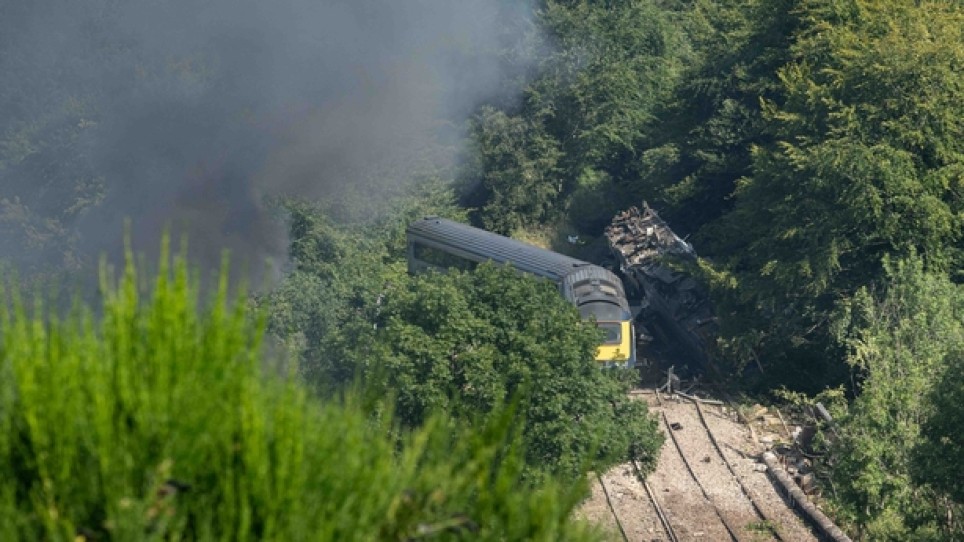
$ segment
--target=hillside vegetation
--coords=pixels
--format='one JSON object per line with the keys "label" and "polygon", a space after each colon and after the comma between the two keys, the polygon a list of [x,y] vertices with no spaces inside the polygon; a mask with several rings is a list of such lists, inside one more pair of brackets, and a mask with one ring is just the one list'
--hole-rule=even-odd
{"label": "hillside vegetation", "polygon": [[[287,225],[287,261],[274,281],[247,300],[263,316],[268,349],[292,362],[283,379],[267,378],[251,322],[217,308],[203,317],[186,308],[135,308],[132,284],[115,290],[102,312],[35,310],[29,318],[11,304],[3,325],[3,472],[18,482],[1,493],[5,526],[28,538],[86,528],[113,534],[141,529],[167,470],[193,487],[165,503],[201,498],[205,509],[178,506],[166,532],[266,534],[327,521],[321,501],[304,500],[302,519],[271,519],[273,502],[253,487],[275,466],[239,481],[232,431],[265,431],[295,397],[298,424],[359,424],[339,430],[378,450],[396,449],[376,465],[450,466],[448,455],[408,456],[419,442],[465,443],[466,458],[483,452],[489,434],[518,440],[517,454],[494,470],[549,500],[531,519],[492,519],[505,538],[552,537],[585,471],[631,457],[651,462],[660,441],[643,408],[624,400],[632,375],[595,371],[591,359],[594,332],[542,284],[493,269],[416,278],[404,274],[404,225],[423,214],[439,214],[512,235],[567,225],[594,239],[617,211],[646,200],[701,254],[700,271],[714,300],[721,332],[714,354],[731,385],[752,393],[827,402],[836,420],[836,437],[821,440],[823,494],[847,530],[860,541],[964,539],[964,503],[957,481],[964,458],[964,42],[964,6],[957,0],[537,0],[530,11],[496,0],[493,18],[505,32],[471,58],[492,61],[496,89],[425,124],[440,132],[404,161],[421,166],[372,168],[356,177],[337,167],[349,148],[375,163],[386,153],[383,140],[366,147],[347,130],[363,122],[321,122],[339,146],[321,153],[297,136],[338,101],[314,103],[322,84],[288,94],[264,91],[275,78],[244,86],[244,63],[230,62],[240,41],[193,41],[162,48],[128,27],[124,3],[101,0],[54,9],[41,2],[0,6],[0,66],[8,76],[0,92],[0,269],[19,268],[22,287],[45,278],[96,276],[97,248],[122,235],[118,216],[134,215],[134,234],[160,231],[162,208],[214,224],[200,232],[261,256],[279,250]],[[202,398],[198,408],[131,387],[173,382],[180,371],[197,374],[198,390],[219,390],[248,416],[217,423],[222,402]],[[511,514],[499,504],[427,498],[425,508],[446,510],[431,520],[398,520],[396,533],[466,514]],[[56,56],[29,30],[47,20],[68,21]],[[283,23],[266,34],[294,51],[319,44]],[[202,380],[224,355],[248,370],[218,383]],[[407,518],[407,492],[377,510]],[[111,347],[135,355],[138,370],[122,371]],[[417,468],[403,485],[425,488]],[[132,152],[104,160],[104,149],[127,148]],[[139,344],[124,317],[152,341]],[[146,139],[128,138],[136,126],[149,126]],[[457,40],[441,40],[452,53],[468,48]],[[389,12],[363,3],[372,21]],[[143,427],[179,427],[158,437]],[[198,348],[189,357],[163,348]],[[300,443],[297,454],[323,453]],[[194,438],[210,422],[211,438]]]}
{"label": "hillside vegetation", "polygon": [[418,540],[422,539],[539,540],[593,540],[587,527],[573,524],[569,514],[581,495],[578,485],[545,479],[537,486],[524,479],[523,441],[512,423],[513,409],[503,409],[470,430],[439,411],[411,431],[399,428],[389,408],[377,420],[355,399],[321,403],[296,379],[282,372],[261,350],[263,319],[249,311],[243,295],[229,296],[224,273],[212,298],[199,303],[196,284],[182,258],[153,278],[138,273],[130,261],[116,283],[105,276],[103,300],[96,308],[79,303],[62,318],[39,303],[21,300],[16,288],[5,290],[0,315],[0,475],[0,537],[4,540]]}
{"label": "hillside vegetation", "polygon": [[722,332],[715,355],[742,388],[760,391],[781,387],[835,398],[839,437],[827,452],[825,491],[856,538],[874,540],[962,538],[961,497],[944,480],[960,462],[962,424],[956,405],[964,395],[960,366],[964,310],[964,74],[964,8],[959,2],[867,0],[639,1],[605,2],[546,0],[538,17],[552,52],[541,56],[540,72],[529,80],[520,103],[483,108],[472,120],[472,161],[461,177],[461,197],[482,224],[502,232],[565,219],[595,236],[616,210],[645,199],[695,245],[718,311]]}
{"label": "hillside vegetation", "polygon": [[[527,475],[534,478],[550,475],[577,480],[590,468],[602,469],[631,458],[653,467],[662,438],[642,402],[631,401],[625,394],[635,381],[634,371],[601,371],[594,360],[600,334],[592,323],[581,321],[575,308],[560,296],[556,287],[546,281],[520,276],[512,269],[486,265],[471,273],[454,272],[413,277],[405,273],[403,220],[368,226],[363,234],[336,227],[310,206],[290,205],[293,271],[277,290],[257,299],[269,315],[268,330],[287,350],[299,353],[302,375],[322,396],[333,397],[358,384],[374,397],[393,397],[395,412],[406,427],[418,427],[439,410],[469,426],[488,422],[508,402],[517,410],[525,451]],[[391,216],[419,215],[420,206],[395,210]],[[440,209],[457,215],[459,210],[451,205]]]}

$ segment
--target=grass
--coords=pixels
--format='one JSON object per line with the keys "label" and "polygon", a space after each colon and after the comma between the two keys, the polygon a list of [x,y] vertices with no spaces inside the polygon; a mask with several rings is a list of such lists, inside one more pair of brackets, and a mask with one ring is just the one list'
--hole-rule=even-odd
{"label": "grass", "polygon": [[[585,232],[579,232],[573,225],[566,221],[561,220],[550,224],[517,230],[512,233],[512,238],[543,248],[597,264],[610,257],[610,249],[604,235],[601,231],[592,235]],[[574,243],[569,241],[569,236],[578,236],[578,240]]]}
{"label": "grass", "polygon": [[0,540],[401,540],[440,539],[505,540],[590,540],[597,535],[569,519],[582,491],[550,481],[536,488],[522,479],[522,456],[510,415],[498,417],[481,431],[468,433],[444,418],[435,418],[417,431],[402,434],[390,419],[377,421],[354,402],[320,403],[296,379],[271,375],[261,353],[262,319],[248,313],[243,293],[230,297],[226,271],[207,303],[201,303],[196,280],[181,257],[170,258],[165,241],[159,273],[145,289],[131,258],[116,281],[102,271],[102,304],[94,309],[77,301],[65,317],[49,312],[40,300],[24,301],[15,285],[0,292],[0,498]]}
{"label": "grass", "polygon": [[751,535],[754,540],[771,540],[779,534],[776,526],[771,520],[762,520],[747,524],[746,529],[753,534]]}

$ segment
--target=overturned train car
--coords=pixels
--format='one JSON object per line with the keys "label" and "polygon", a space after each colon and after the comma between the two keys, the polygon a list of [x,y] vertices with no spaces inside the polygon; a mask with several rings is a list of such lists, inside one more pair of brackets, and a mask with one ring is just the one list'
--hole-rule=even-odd
{"label": "overturned train car", "polygon": [[564,297],[575,306],[583,318],[593,318],[606,336],[596,353],[596,360],[603,364],[633,367],[636,363],[636,342],[632,315],[621,280],[607,269],[548,250],[450,220],[434,217],[428,217],[408,225],[407,231],[407,257],[409,273],[417,273],[432,269],[453,269],[470,270],[480,263],[488,261],[511,266],[520,272],[547,279],[555,283]]}

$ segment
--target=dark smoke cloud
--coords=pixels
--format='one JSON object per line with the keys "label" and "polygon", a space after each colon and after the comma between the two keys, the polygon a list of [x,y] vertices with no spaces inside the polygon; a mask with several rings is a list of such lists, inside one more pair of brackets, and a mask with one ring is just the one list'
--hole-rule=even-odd
{"label": "dark smoke cloud", "polygon": [[[292,196],[333,201],[350,188],[374,199],[416,175],[443,172],[455,161],[462,121],[480,102],[505,97],[513,91],[507,79],[521,64],[507,65],[501,53],[520,38],[528,6],[508,0],[168,0],[42,0],[27,2],[0,0],[0,73],[6,74],[0,98],[0,166],[0,221],[26,213],[42,228],[43,217],[55,217],[65,241],[30,241],[53,252],[74,250],[76,260],[104,251],[116,253],[121,243],[124,219],[129,219],[136,248],[151,252],[165,226],[187,234],[194,258],[213,265],[223,247],[256,268],[260,259],[284,257],[283,227],[265,207],[265,197]],[[10,253],[17,244],[0,241],[0,258],[39,263],[43,256]],[[71,183],[84,187],[86,207],[70,206]]]}

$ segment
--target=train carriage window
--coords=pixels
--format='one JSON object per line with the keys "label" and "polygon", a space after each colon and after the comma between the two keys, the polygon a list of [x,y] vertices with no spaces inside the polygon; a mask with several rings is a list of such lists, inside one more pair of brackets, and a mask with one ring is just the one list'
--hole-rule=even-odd
{"label": "train carriage window", "polygon": [[593,279],[589,280],[584,280],[577,282],[572,286],[578,297],[588,296],[596,290],[612,297],[620,297],[619,293],[613,285],[599,281],[598,279]]}
{"label": "train carriage window", "polygon": [[475,269],[477,262],[464,258],[441,249],[415,242],[413,248],[414,256],[416,259],[437,267],[458,269],[464,271]]}
{"label": "train carriage window", "polygon": [[603,331],[605,335],[603,343],[609,345],[620,344],[622,339],[621,329],[619,323],[601,322],[597,322],[597,327]]}
{"label": "train carriage window", "polygon": [[625,310],[618,305],[604,301],[592,301],[582,304],[577,308],[584,319],[594,317],[599,321],[618,321],[630,319],[631,315]]}

